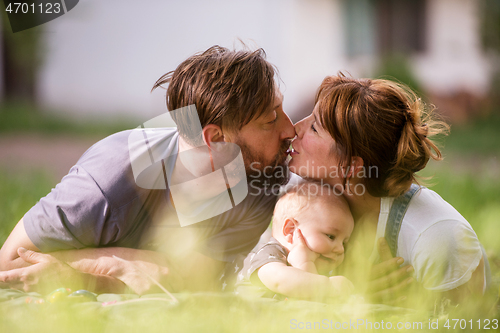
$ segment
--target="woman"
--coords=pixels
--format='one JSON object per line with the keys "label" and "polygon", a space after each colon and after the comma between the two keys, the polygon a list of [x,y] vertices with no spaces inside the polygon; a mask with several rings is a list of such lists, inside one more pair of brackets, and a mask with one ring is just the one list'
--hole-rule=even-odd
{"label": "woman", "polygon": [[[333,190],[344,195],[350,206],[355,222],[354,232],[349,243],[344,274],[354,282],[360,282],[372,273],[372,288],[385,289],[373,279],[396,270],[391,276],[407,278],[397,282],[396,287],[385,291],[388,297],[393,291],[402,289],[415,278],[418,286],[432,292],[438,292],[457,302],[471,294],[482,294],[485,287],[485,261],[480,243],[469,223],[450,205],[430,189],[413,186],[415,194],[401,214],[402,219],[399,233],[395,232],[395,258],[377,253],[377,239],[384,237],[391,206],[395,198],[407,193],[416,181],[415,173],[424,168],[430,158],[441,160],[441,152],[431,140],[432,136],[447,130],[447,124],[434,120],[424,112],[424,104],[408,87],[386,80],[354,79],[341,75],[324,78],[316,96],[315,107],[312,114],[296,124],[297,137],[292,143],[293,148],[289,165],[291,171],[305,178],[313,178],[330,185]],[[409,265],[398,269],[402,259]],[[405,271],[413,274],[413,278],[404,275]],[[379,272],[370,271],[370,267],[376,267]],[[378,260],[384,263],[372,266]]]}

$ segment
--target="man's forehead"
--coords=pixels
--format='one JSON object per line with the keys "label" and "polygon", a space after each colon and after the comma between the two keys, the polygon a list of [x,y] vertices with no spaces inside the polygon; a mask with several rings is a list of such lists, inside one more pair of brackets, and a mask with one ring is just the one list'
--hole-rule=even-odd
{"label": "man's forehead", "polygon": [[280,106],[282,103],[284,99],[284,97],[280,90],[277,90],[275,93],[274,97],[273,106],[273,110]]}
{"label": "man's forehead", "polygon": [[279,108],[283,101],[284,97],[280,90],[276,90],[271,107],[268,107],[267,110],[262,113],[257,117],[255,117],[252,119],[239,130],[240,133],[242,129],[260,125],[263,121],[269,121],[266,118],[270,117],[275,111],[278,107]]}
{"label": "man's forehead", "polygon": [[280,90],[276,90],[276,91],[273,98],[272,105],[269,107],[262,113],[257,117],[251,120],[250,123],[263,119],[269,116],[274,113],[275,110],[280,107],[283,102],[284,97]]}

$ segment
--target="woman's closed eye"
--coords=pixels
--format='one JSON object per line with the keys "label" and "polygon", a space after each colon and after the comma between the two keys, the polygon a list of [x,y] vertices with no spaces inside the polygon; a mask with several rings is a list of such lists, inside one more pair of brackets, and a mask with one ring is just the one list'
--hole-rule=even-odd
{"label": "woman's closed eye", "polygon": [[311,123],[311,129],[316,133],[318,133],[314,126],[314,122],[312,125]]}

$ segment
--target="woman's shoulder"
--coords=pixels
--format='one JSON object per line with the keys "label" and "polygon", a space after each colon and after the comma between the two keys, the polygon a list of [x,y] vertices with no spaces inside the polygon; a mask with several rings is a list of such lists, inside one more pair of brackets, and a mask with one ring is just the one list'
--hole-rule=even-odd
{"label": "woman's shoulder", "polygon": [[425,288],[438,291],[450,290],[466,282],[478,264],[482,254],[480,244],[476,234],[466,219],[437,193],[424,187],[411,201],[401,227],[398,242],[398,253],[411,263],[415,268],[417,280],[423,283]]}
{"label": "woman's shoulder", "polygon": [[404,224],[410,225],[424,229],[428,228],[441,221],[454,221],[458,224],[462,224],[470,227],[470,225],[467,221],[451,204],[446,201],[437,193],[427,188],[423,187],[411,200],[404,218]]}
{"label": "woman's shoulder", "polygon": [[429,244],[434,242],[429,239],[438,237],[442,243],[453,242],[458,239],[462,239],[466,238],[477,242],[477,236],[469,223],[452,205],[447,202],[437,193],[427,188],[422,188],[411,200],[407,211],[403,219],[399,235],[398,246],[403,245],[410,253],[417,242]]}

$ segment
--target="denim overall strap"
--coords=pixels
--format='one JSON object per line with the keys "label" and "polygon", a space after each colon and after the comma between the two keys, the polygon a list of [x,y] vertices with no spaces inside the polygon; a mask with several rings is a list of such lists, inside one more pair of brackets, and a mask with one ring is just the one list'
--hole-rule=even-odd
{"label": "denim overall strap", "polygon": [[408,208],[409,203],[413,196],[420,190],[420,185],[412,184],[410,189],[404,194],[394,199],[391,209],[389,213],[388,219],[385,231],[385,238],[388,244],[392,254],[395,258],[397,252],[398,238],[403,218]]}

